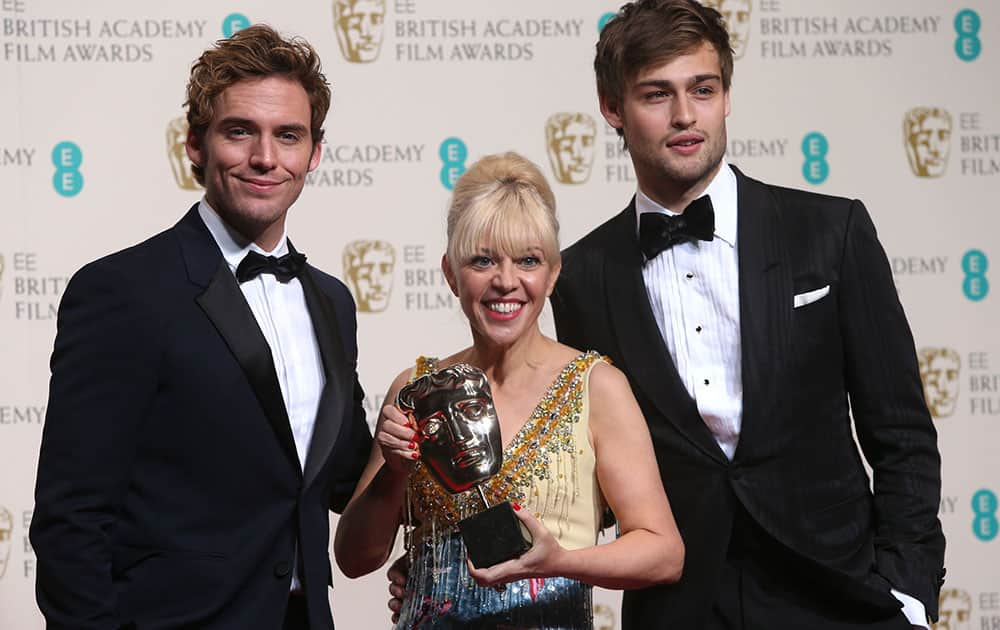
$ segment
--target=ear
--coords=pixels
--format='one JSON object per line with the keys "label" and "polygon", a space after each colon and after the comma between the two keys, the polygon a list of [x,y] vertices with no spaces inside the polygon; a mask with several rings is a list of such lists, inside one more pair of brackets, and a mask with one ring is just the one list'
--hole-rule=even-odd
{"label": "ear", "polygon": [[309,164],[308,171],[310,172],[316,169],[319,165],[321,160],[322,154],[322,142],[314,142],[313,149]]}
{"label": "ear", "polygon": [[187,135],[185,142],[185,149],[188,156],[192,163],[197,166],[204,166],[204,152],[202,148],[202,139],[193,130],[189,129]]}
{"label": "ear", "polygon": [[546,298],[550,297],[553,292],[559,276],[561,271],[561,261],[552,266],[552,271],[550,276],[548,285],[546,288]]}
{"label": "ear", "polygon": [[447,254],[443,254],[441,261],[441,265],[442,271],[453,294],[457,297],[459,295],[457,287],[457,279],[451,266],[448,259]]}
{"label": "ear", "polygon": [[602,115],[609,125],[616,129],[622,129],[624,124],[624,118],[620,102],[612,99],[605,95],[599,97],[600,110]]}
{"label": "ear", "polygon": [[727,88],[724,93],[725,105],[725,117],[728,117],[730,114],[730,109],[731,105],[730,100],[730,92]]}

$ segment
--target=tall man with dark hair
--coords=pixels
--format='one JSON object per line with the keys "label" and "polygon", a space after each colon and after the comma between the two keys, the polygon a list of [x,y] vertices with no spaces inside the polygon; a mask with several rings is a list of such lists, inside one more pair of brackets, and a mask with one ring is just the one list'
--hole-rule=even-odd
{"label": "tall man with dark hair", "polygon": [[330,92],[314,49],[302,39],[284,39],[268,27],[254,25],[215,45],[194,63],[188,88],[188,154],[206,195],[174,227],[138,245],[88,264],[72,278],[60,306],[47,416],[40,456],[31,540],[38,558],[37,598],[50,629],[187,628],[228,630],[334,628],[327,596],[332,574],[328,556],[329,510],[343,508],[366,461],[370,443],[356,371],[355,308],[344,284],[306,263],[285,236],[285,217],[303,188],[306,173],[318,166]]}
{"label": "tall man with dark hair", "polygon": [[[772,186],[747,177],[724,161],[733,63],[729,37],[719,13],[689,0],[643,0],[624,6],[602,31],[595,61],[601,113],[625,140],[639,187],[629,207],[566,250],[553,304],[560,341],[608,354],[629,377],[651,431],[663,479],[687,548],[681,583],[624,593],[624,629],[896,629],[927,626],[927,614],[936,618],[945,543],[937,517],[940,489],[940,464],[935,431],[923,399],[913,340],[870,216],[861,202]],[[873,490],[852,434],[851,414],[862,452],[873,469]]]}

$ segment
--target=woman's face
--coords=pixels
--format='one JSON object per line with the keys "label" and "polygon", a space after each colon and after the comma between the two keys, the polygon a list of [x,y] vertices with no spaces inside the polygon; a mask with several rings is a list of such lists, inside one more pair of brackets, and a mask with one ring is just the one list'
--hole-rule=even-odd
{"label": "woman's face", "polygon": [[444,272],[454,293],[458,296],[463,310],[470,322],[475,340],[502,346],[512,345],[526,333],[535,329],[538,318],[544,307],[546,298],[551,294],[559,273],[559,264],[548,261],[540,242],[527,246],[522,252],[512,255],[494,250],[488,245],[481,246],[478,252],[466,260],[455,261],[451,265],[445,256],[442,262]]}

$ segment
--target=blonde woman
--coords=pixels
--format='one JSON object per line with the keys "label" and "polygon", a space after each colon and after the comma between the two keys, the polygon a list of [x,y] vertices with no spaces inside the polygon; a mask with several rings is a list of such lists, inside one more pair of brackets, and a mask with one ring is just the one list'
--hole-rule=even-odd
{"label": "blonde woman", "polygon": [[[455,525],[478,502],[475,489],[452,497],[435,483],[419,460],[419,438],[407,416],[391,404],[383,407],[369,463],[337,529],[334,556],[348,577],[366,574],[385,564],[405,514],[412,515],[410,575],[397,628],[427,627],[444,628],[483,627],[592,628],[591,584],[609,588],[636,588],[680,579],[684,551],[659,475],[646,425],[623,374],[595,353],[570,348],[542,334],[537,320],[561,270],[553,192],[536,166],[516,153],[488,156],[473,165],[456,184],[447,224],[448,243],[441,267],[469,322],[473,345],[439,359],[422,358],[396,378],[385,399],[394,402],[399,389],[416,376],[462,362],[482,369],[488,379],[500,424],[504,461],[502,471],[485,484],[487,495],[511,501],[535,542],[523,556],[491,567],[472,568]],[[615,513],[620,534],[612,543],[594,546],[605,506]]]}

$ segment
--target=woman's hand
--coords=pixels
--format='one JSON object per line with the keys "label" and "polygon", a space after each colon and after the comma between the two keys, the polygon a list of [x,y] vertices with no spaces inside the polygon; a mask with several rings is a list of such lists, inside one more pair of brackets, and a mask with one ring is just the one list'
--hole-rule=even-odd
{"label": "woman's hand", "polygon": [[480,586],[502,586],[513,581],[529,578],[548,577],[559,575],[560,562],[566,552],[543,524],[526,509],[514,503],[515,514],[527,528],[533,540],[531,548],[520,557],[492,566],[477,569],[467,560],[470,575]]}
{"label": "woman's hand", "polygon": [[413,421],[394,405],[388,404],[381,409],[382,418],[375,437],[386,465],[392,472],[401,475],[407,475],[414,462],[419,458],[419,435],[415,432]]}

